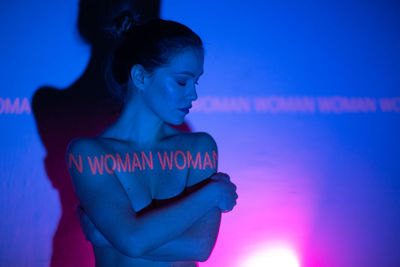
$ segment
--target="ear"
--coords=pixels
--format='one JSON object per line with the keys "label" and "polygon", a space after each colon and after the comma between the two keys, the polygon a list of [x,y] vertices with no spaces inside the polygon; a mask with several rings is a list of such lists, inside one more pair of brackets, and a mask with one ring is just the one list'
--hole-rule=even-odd
{"label": "ear", "polygon": [[132,82],[136,88],[140,91],[142,91],[144,90],[147,79],[147,73],[143,66],[139,64],[137,64],[132,67],[130,74]]}

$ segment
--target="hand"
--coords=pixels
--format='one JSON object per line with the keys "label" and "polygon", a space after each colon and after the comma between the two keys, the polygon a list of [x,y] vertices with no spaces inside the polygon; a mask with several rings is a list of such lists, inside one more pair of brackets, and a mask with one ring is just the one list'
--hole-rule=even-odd
{"label": "hand", "polygon": [[236,190],[237,188],[235,184],[230,181],[230,177],[226,173],[218,172],[209,177],[211,178],[210,184],[211,183],[215,184],[216,189],[219,195],[218,200],[218,204],[217,204],[221,211],[224,213],[231,211],[236,204],[236,200],[238,197]]}

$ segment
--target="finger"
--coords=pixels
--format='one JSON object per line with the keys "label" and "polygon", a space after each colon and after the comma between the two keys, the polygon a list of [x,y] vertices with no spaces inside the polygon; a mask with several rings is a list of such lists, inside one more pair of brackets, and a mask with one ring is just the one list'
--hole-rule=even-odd
{"label": "finger", "polygon": [[230,176],[226,173],[220,172],[221,176],[225,179],[226,179],[230,180]]}
{"label": "finger", "polygon": [[237,186],[233,183],[229,181],[228,182],[228,183],[230,187],[233,191],[236,191],[237,190]]}
{"label": "finger", "polygon": [[219,178],[229,179],[229,175],[225,174],[227,173],[221,172],[215,172],[217,173],[213,174]]}
{"label": "finger", "polygon": [[227,180],[228,182],[229,178],[230,177],[228,177],[222,173],[218,172],[219,173],[214,173],[216,174],[212,175],[212,179],[221,180]]}
{"label": "finger", "polygon": [[219,180],[222,180],[232,185],[237,186],[230,180],[232,179],[226,178],[222,178]]}

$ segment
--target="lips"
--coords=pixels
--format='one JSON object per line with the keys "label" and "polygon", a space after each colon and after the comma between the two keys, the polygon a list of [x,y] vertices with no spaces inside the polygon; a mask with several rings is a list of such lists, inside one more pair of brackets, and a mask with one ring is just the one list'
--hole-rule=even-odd
{"label": "lips", "polygon": [[178,108],[178,109],[186,114],[190,113],[189,112],[189,109],[193,108],[192,107],[191,103],[190,105],[187,106],[182,108]]}
{"label": "lips", "polygon": [[192,105],[187,106],[179,109],[188,109],[192,108]]}
{"label": "lips", "polygon": [[189,108],[179,108],[179,110],[180,110],[186,113],[186,114],[189,113]]}

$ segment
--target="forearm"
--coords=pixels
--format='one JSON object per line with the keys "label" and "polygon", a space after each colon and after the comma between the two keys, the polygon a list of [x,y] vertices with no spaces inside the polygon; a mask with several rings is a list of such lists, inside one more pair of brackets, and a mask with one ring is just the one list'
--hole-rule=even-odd
{"label": "forearm", "polygon": [[160,247],[148,252],[145,254],[140,256],[140,258],[156,261],[197,261],[201,260],[202,256],[202,252],[198,246],[196,246],[196,240],[191,239],[188,233],[191,230],[189,229],[177,238],[173,240],[168,242]]}
{"label": "forearm", "polygon": [[[141,254],[139,257],[152,260],[165,261],[173,260],[177,261],[198,260],[210,254],[215,243],[220,224],[221,212],[215,204],[209,211],[204,214],[200,214],[200,217],[180,235],[162,244],[158,247]],[[98,246],[102,246],[113,247],[96,228],[84,213],[80,218],[83,230],[89,241]],[[187,192],[191,194],[194,192],[202,191],[204,189],[204,185],[198,184],[198,185],[187,188]],[[165,207],[160,208],[164,209]]]}
{"label": "forearm", "polygon": [[[155,261],[197,261],[201,256],[201,252],[199,244],[199,240],[195,240],[193,231],[195,230],[197,222],[175,239],[172,240],[153,250],[149,251],[145,254],[138,257],[139,258],[147,259]],[[102,247],[109,247],[114,248],[112,244],[103,236],[99,233],[94,237],[92,237],[88,240],[94,244],[94,245]],[[197,220],[200,221],[201,219]]]}
{"label": "forearm", "polygon": [[[140,257],[141,258],[157,261],[200,261],[203,259],[208,257],[214,247],[220,226],[221,212],[219,208],[215,207],[200,218],[182,234],[176,238],[157,248],[148,252]],[[88,240],[97,246],[113,247],[103,235],[96,229],[94,225],[90,225],[94,230],[92,235],[90,235]]]}
{"label": "forearm", "polygon": [[212,184],[208,184],[201,189],[173,202],[166,205],[159,209],[153,209],[138,217],[137,231],[132,238],[133,244],[139,244],[139,255],[146,255],[146,253],[160,247],[168,242],[173,240],[182,234],[192,225],[205,214],[217,205],[217,197],[216,192]]}
{"label": "forearm", "polygon": [[215,207],[194,223],[190,228],[177,238],[141,256],[141,258],[159,261],[202,261],[208,258],[215,244],[219,229],[221,217],[221,212],[219,208]]}
{"label": "forearm", "polygon": [[[198,261],[201,257],[203,252],[200,248],[200,244],[203,244],[193,237],[198,234],[193,231],[197,230],[198,226],[196,226],[201,219],[200,219],[182,234],[175,239],[168,242],[157,248],[147,252],[146,254],[139,256],[139,258],[147,259],[155,261]],[[94,245],[102,247],[109,247],[114,248],[112,244],[97,231],[95,236],[91,236],[88,240]]]}

